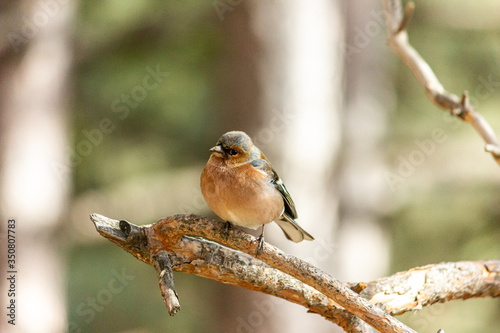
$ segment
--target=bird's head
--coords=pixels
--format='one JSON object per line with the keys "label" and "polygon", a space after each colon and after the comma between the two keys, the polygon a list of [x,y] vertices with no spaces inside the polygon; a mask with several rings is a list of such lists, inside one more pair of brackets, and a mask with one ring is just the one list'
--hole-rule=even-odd
{"label": "bird's head", "polygon": [[215,146],[210,149],[212,156],[223,159],[228,165],[236,165],[247,162],[250,158],[251,152],[254,146],[250,137],[246,133],[239,131],[232,131],[224,134],[220,137]]}

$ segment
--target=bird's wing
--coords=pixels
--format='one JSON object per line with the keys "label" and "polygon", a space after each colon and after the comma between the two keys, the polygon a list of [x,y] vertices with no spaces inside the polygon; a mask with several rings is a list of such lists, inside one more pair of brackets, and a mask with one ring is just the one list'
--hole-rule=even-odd
{"label": "bird's wing", "polygon": [[275,221],[281,228],[288,239],[296,242],[300,242],[303,240],[314,240],[314,237],[306,231],[295,221],[298,217],[295,207],[295,205],[289,193],[281,179],[268,160],[261,159],[256,159],[250,162],[253,167],[266,174],[271,183],[284,199],[284,211],[279,220]]}
{"label": "bird's wing", "polygon": [[285,208],[283,214],[286,214],[293,219],[297,219],[298,217],[293,200],[290,195],[283,182],[277,173],[269,162],[269,161],[262,159],[256,159],[251,162],[252,166],[267,174],[271,182],[284,199],[284,204]]}

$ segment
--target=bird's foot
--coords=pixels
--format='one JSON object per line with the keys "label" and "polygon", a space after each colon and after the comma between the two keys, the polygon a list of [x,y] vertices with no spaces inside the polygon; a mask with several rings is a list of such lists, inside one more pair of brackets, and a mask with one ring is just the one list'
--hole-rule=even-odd
{"label": "bird's foot", "polygon": [[264,237],[262,233],[256,240],[258,243],[257,247],[256,256],[258,256],[260,252],[264,253],[264,248],[263,250],[264,242]]}
{"label": "bird's foot", "polygon": [[229,233],[232,226],[230,222],[226,220],[224,228],[224,233],[226,240],[229,238]]}

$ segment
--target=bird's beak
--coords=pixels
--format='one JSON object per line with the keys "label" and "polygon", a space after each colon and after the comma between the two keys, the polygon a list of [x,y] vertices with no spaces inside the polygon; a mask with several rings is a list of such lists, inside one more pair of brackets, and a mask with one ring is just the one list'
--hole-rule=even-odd
{"label": "bird's beak", "polygon": [[219,145],[215,146],[210,149],[211,152],[216,154],[220,156],[222,156],[224,153],[224,151],[223,151],[221,146]]}

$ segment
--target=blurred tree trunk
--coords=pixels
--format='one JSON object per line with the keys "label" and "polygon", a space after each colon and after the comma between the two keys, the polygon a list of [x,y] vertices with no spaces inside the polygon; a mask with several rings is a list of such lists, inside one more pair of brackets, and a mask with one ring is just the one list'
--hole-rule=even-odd
{"label": "blurred tree trunk", "polygon": [[[56,225],[64,212],[68,196],[69,168],[57,169],[62,163],[66,163],[67,121],[64,110],[66,93],[66,79],[69,67],[68,34],[73,8],[73,2],[16,1],[1,3],[2,22],[1,30],[4,35],[0,45],[0,114],[1,120],[0,173],[0,202],[3,233],[8,219],[16,219],[16,326],[8,325],[4,317],[1,323],[1,331],[30,332],[61,332],[66,330],[65,287],[61,252],[54,234]],[[7,246],[4,242],[1,246],[3,255]],[[2,295],[6,295],[4,278]]]}
{"label": "blurred tree trunk", "polygon": [[[338,202],[335,169],[340,145],[341,129],[339,120],[342,102],[342,86],[343,64],[341,50],[338,46],[343,40],[343,22],[339,5],[335,2],[325,0],[310,2],[298,0],[284,2],[276,1],[252,3],[251,9],[252,27],[259,41],[260,49],[258,64],[260,103],[256,112],[262,120],[259,128],[254,129],[251,135],[258,146],[262,148],[278,171],[295,201],[299,216],[298,222],[317,239],[312,242],[306,241],[296,244],[286,240],[279,228],[273,224],[266,227],[266,238],[270,243],[302,258],[330,273],[335,275],[334,244]],[[293,304],[261,295],[255,295],[254,304],[261,304],[261,311],[268,315],[260,326],[257,322],[251,327],[260,332],[277,332],[332,331],[331,323],[319,320]]]}
{"label": "blurred tree trunk", "polygon": [[344,137],[339,187],[342,194],[340,202],[339,255],[340,255],[339,274],[338,279],[350,281],[365,281],[383,276],[387,273],[389,262],[389,237],[383,229],[378,218],[387,186],[383,178],[384,161],[381,149],[386,127],[387,111],[392,102],[388,84],[387,71],[377,70],[385,65],[383,54],[387,48],[381,49],[385,44],[378,41],[385,39],[385,19],[381,3],[367,0],[345,1],[347,22],[346,42],[344,47],[346,64],[346,105],[343,122]]}
{"label": "blurred tree trunk", "polygon": [[[258,81],[257,65],[260,54],[260,46],[251,26],[251,4],[247,2],[240,2],[233,5],[221,7],[220,17],[223,28],[224,45],[223,50],[224,58],[220,61],[223,65],[220,81],[221,100],[222,100],[221,120],[219,124],[218,135],[234,130],[246,131],[251,136],[261,125],[261,115],[257,113],[260,95],[260,88]],[[265,313],[267,309],[255,292],[221,284],[217,284],[218,291],[213,294],[221,295],[217,301],[218,308],[210,311],[216,310],[220,319],[221,327],[217,329],[226,332],[253,332],[255,326],[263,322],[268,317]],[[218,138],[214,138],[214,143]]]}

